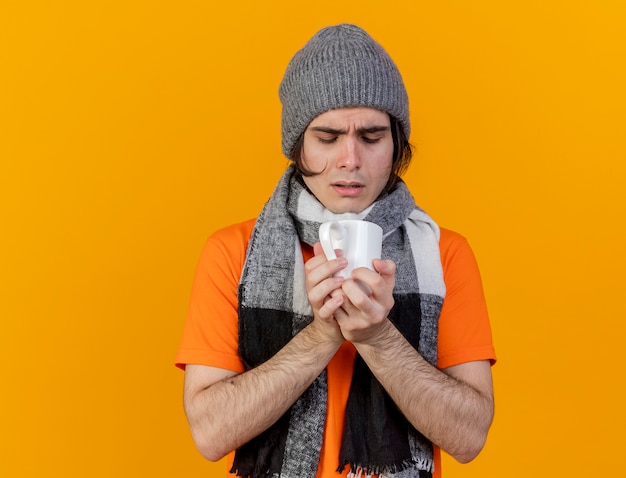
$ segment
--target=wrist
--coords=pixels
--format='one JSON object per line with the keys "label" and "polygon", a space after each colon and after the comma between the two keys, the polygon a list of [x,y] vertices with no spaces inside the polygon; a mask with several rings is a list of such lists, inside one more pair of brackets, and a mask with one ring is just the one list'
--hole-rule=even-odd
{"label": "wrist", "polygon": [[320,350],[321,351],[326,350],[333,355],[339,348],[345,340],[341,333],[341,331],[333,318],[332,320],[332,324],[326,323],[320,320],[314,320],[306,327],[302,331],[304,342],[305,340],[304,346],[310,349]]}
{"label": "wrist", "polygon": [[347,339],[354,344],[356,348],[363,347],[371,348],[373,351],[380,350],[382,351],[391,349],[397,339],[398,331],[391,321],[387,317],[374,325],[370,325],[365,329],[357,330],[353,330],[349,332],[343,331]]}

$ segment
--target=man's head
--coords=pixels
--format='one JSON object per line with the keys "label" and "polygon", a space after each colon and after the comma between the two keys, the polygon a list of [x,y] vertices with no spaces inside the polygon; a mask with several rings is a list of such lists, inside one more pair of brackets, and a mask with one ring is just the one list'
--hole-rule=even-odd
{"label": "man's head", "polygon": [[284,154],[294,161],[297,169],[303,177],[310,177],[320,172],[310,167],[304,154],[305,132],[313,120],[322,114],[335,109],[357,107],[371,108],[388,114],[390,118],[390,130],[394,148],[390,158],[391,168],[385,190],[393,188],[399,174],[405,170],[411,160],[411,148],[408,142],[410,131],[408,97],[400,74],[395,64],[383,48],[362,29],[354,25],[344,24],[319,30],[294,56],[288,66],[278,92],[283,106],[282,119],[282,146]]}

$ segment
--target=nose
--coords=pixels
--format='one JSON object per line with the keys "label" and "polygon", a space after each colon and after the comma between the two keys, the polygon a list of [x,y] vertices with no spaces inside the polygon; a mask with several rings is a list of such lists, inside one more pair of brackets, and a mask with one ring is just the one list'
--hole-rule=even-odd
{"label": "nose", "polygon": [[358,147],[358,141],[350,136],[345,137],[344,147],[339,155],[341,155],[338,162],[338,168],[345,169],[350,171],[359,169],[361,166],[361,162],[360,153]]}

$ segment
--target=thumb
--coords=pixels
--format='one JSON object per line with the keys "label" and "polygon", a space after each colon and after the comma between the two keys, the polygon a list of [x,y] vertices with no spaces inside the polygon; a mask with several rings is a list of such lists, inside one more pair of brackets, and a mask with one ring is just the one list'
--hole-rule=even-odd
{"label": "thumb", "polygon": [[387,260],[375,259],[373,262],[373,266],[378,273],[385,278],[390,277],[395,277],[396,266],[395,262],[391,260]]}
{"label": "thumb", "polygon": [[317,242],[313,245],[314,255],[317,256],[323,253],[323,250],[320,242]]}
{"label": "thumb", "polygon": [[[320,242],[316,242],[313,246],[314,255],[316,256],[321,255],[325,255],[322,247]],[[340,249],[335,249],[335,254],[337,258],[342,257],[343,257],[343,251]]]}

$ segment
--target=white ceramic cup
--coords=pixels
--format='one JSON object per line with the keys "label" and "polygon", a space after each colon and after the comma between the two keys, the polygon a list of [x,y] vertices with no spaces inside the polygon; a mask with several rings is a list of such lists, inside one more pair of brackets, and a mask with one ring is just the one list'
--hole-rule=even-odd
{"label": "white ceramic cup", "polygon": [[365,267],[373,270],[373,260],[381,258],[383,232],[381,227],[371,222],[359,220],[340,220],[322,223],[319,230],[319,239],[327,259],[331,260],[336,258],[335,248],[342,250],[344,256],[348,261],[348,265],[335,275],[350,279],[354,268]]}

